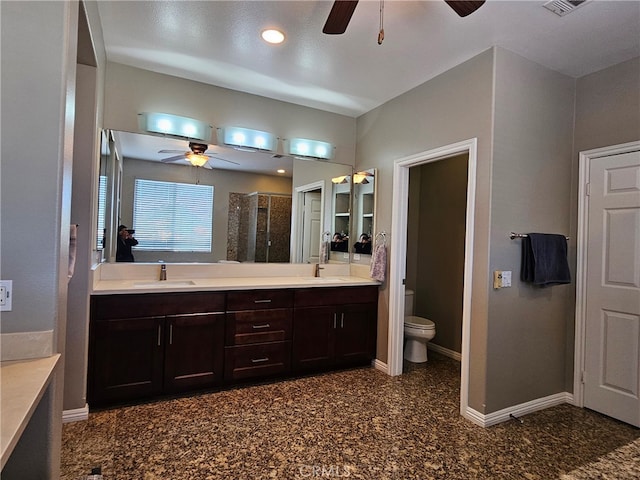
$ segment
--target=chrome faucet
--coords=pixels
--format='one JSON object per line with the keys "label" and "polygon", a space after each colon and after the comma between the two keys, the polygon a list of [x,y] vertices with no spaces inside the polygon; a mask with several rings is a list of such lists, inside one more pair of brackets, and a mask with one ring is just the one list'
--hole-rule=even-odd
{"label": "chrome faucet", "polygon": [[315,264],[314,277],[320,277],[320,270],[324,269],[324,267],[320,267],[320,264]]}
{"label": "chrome faucet", "polygon": [[166,281],[167,278],[166,265],[162,263],[160,271],[160,275],[159,280],[162,281]]}

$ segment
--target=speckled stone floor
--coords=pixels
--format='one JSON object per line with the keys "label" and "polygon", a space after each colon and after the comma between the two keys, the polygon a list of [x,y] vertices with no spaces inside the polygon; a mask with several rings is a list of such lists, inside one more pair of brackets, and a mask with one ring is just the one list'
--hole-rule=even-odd
{"label": "speckled stone floor", "polygon": [[585,409],[562,405],[522,417],[523,424],[514,420],[485,429],[477,426],[459,416],[459,363],[431,352],[428,364],[407,366],[405,375],[391,378],[371,367],[95,412],[90,414],[88,421],[63,425],[62,472],[63,480],[77,480],[93,466],[101,465],[105,480],[297,479],[340,478],[381,480],[436,479],[559,479],[568,480],[640,478],[640,430]]}

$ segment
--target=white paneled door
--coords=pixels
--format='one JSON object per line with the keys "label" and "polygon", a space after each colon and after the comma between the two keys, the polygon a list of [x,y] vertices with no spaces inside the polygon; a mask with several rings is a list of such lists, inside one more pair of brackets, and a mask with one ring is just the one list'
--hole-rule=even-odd
{"label": "white paneled door", "polygon": [[640,427],[640,180],[640,151],[591,159],[589,169],[588,218],[586,265],[585,353],[584,368],[584,406],[631,424]]}
{"label": "white paneled door", "polygon": [[321,229],[322,222],[321,215],[322,203],[320,192],[305,192],[304,199],[303,239],[302,263],[319,263],[320,242],[322,234]]}

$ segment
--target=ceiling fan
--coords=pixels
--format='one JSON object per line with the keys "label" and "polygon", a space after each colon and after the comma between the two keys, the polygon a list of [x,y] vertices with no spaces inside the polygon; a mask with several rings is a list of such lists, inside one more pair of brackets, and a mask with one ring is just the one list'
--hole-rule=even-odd
{"label": "ceiling fan", "polygon": [[[358,3],[358,0],[336,0],[333,5],[323,29],[323,33],[332,35],[341,34],[345,32],[351,18]],[[484,4],[485,0],[472,1],[462,0],[444,0],[460,17],[464,17],[474,12]]]}
{"label": "ceiling fan", "polygon": [[185,152],[180,150],[161,150],[157,153],[180,153],[177,155],[162,159],[161,162],[166,163],[174,162],[182,160],[188,160],[193,166],[200,167],[212,168],[208,163],[210,159],[219,160],[237,165],[241,165],[238,163],[233,161],[227,160],[205,153],[209,146],[205,144],[194,142],[189,142],[190,151]]}

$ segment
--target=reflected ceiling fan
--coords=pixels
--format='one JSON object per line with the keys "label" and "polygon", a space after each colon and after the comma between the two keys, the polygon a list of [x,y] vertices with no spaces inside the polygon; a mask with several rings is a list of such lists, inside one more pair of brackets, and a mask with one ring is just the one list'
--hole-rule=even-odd
{"label": "reflected ceiling fan", "polygon": [[[343,34],[346,30],[351,18],[358,3],[358,0],[336,0],[333,5],[323,29],[323,33],[332,35]],[[484,4],[485,0],[472,1],[462,0],[444,0],[460,17],[465,17],[474,12]]]}
{"label": "reflected ceiling fan", "polygon": [[180,150],[161,150],[157,153],[180,153],[177,155],[162,159],[161,162],[166,163],[177,162],[175,161],[186,160],[194,166],[198,167],[213,168],[208,163],[210,159],[218,160],[237,165],[241,165],[239,163],[221,158],[210,154],[205,153],[209,146],[205,144],[193,142],[189,142],[190,151],[185,152]]}

